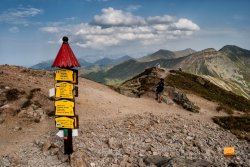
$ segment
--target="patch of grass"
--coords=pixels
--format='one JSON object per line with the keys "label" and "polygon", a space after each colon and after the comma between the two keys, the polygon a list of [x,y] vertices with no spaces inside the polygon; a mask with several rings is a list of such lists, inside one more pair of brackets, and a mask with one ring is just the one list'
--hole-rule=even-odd
{"label": "patch of grass", "polygon": [[223,111],[228,114],[230,115],[234,114],[234,111],[230,108],[227,106],[221,105],[220,103],[220,105],[216,107],[216,111],[219,111],[217,112],[222,111]]}
{"label": "patch of grass", "polygon": [[20,92],[19,93],[18,89],[14,89],[16,88],[12,89],[6,91],[6,95],[5,95],[7,100],[9,101],[13,101],[18,99],[18,96]]}
{"label": "patch of grass", "polygon": [[244,116],[238,117],[234,116],[218,117],[214,117],[213,120],[215,123],[219,125],[225,129],[229,130],[240,139],[246,139],[244,140],[250,141],[250,115],[246,115]]}
{"label": "patch of grass", "polygon": [[35,100],[34,102],[34,106],[35,105],[40,108],[43,106],[38,102],[40,101]]}
{"label": "patch of grass", "polygon": [[33,98],[33,94],[31,93],[25,97],[30,100]]}
{"label": "patch of grass", "polygon": [[201,83],[200,81],[201,77],[192,74],[179,71],[175,70],[170,70],[171,74],[165,79],[165,83],[170,86],[185,90],[203,97],[209,100],[218,102],[227,107],[245,112],[250,112],[250,101],[243,97],[235,94],[231,92],[225,90],[214,84],[208,80],[207,80],[203,78]]}
{"label": "patch of grass", "polygon": [[41,91],[41,88],[35,88],[30,91],[32,93],[36,92]]}
{"label": "patch of grass", "polygon": [[35,88],[31,90],[30,91],[30,92],[28,96],[25,98],[30,99],[32,99],[34,97],[34,93],[42,90],[39,88]]}
{"label": "patch of grass", "polygon": [[46,114],[50,117],[54,116],[55,115],[55,111],[53,110],[51,110],[47,109],[46,112]]}
{"label": "patch of grass", "polygon": [[22,109],[25,108],[29,107],[32,103],[30,100],[30,99],[26,100],[21,106]]}

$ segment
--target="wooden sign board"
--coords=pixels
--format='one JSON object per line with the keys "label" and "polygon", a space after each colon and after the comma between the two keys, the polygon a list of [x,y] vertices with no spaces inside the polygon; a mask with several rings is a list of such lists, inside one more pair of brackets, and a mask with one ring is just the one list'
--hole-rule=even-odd
{"label": "wooden sign board", "polygon": [[74,98],[73,93],[74,85],[70,83],[64,82],[58,82],[60,83],[56,83],[55,86],[56,92],[55,97],[58,98],[63,98],[72,99]]}
{"label": "wooden sign board", "polygon": [[59,101],[55,101],[55,115],[58,116],[75,116],[74,111],[74,107],[75,105],[73,101],[65,100],[57,100]]}
{"label": "wooden sign board", "polygon": [[56,128],[69,129],[73,129],[78,127],[78,118],[76,117],[69,117],[71,118],[67,117],[56,117],[55,120],[56,124]]}
{"label": "wooden sign board", "polygon": [[78,82],[78,72],[77,70],[61,69],[56,71],[55,72],[55,80],[58,81],[66,81],[71,82],[77,84]]}

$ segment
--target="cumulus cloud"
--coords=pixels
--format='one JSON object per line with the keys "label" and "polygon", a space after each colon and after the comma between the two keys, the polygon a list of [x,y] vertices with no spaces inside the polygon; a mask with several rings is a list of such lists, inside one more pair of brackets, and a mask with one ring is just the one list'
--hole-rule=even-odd
{"label": "cumulus cloud", "polygon": [[167,24],[175,22],[175,18],[173,16],[165,15],[163,16],[155,16],[151,17],[151,16],[147,18],[147,22],[150,24]]}
{"label": "cumulus cloud", "polygon": [[19,28],[15,26],[13,27],[12,27],[8,29],[9,31],[10,32],[15,33],[20,32]]}
{"label": "cumulus cloud", "polygon": [[102,15],[98,15],[94,16],[94,20],[93,20],[92,24],[96,25],[105,26],[127,26],[138,25],[142,25],[146,23],[144,18],[139,16],[135,16],[128,12],[125,12],[121,10],[116,10],[110,7],[111,8],[108,8],[102,9]]}
{"label": "cumulus cloud", "polygon": [[131,44],[139,46],[157,45],[173,39],[179,39],[183,37],[191,35],[194,32],[200,30],[199,26],[192,21],[185,18],[177,18],[173,16],[165,15],[161,16],[157,16],[143,17],[134,15],[130,12],[126,12],[121,10],[117,10],[112,8],[105,8],[100,15],[96,15],[91,23],[83,23],[74,25],[56,26],[41,27],[40,30],[45,32],[52,33],[60,33],[69,34],[71,42],[83,48],[88,48],[101,49],[118,46],[127,46]]}
{"label": "cumulus cloud", "polygon": [[191,21],[187,19],[182,19],[184,18],[180,19],[179,18],[178,22],[174,23],[174,25],[176,28],[177,29],[184,30],[188,30],[195,31],[200,29],[198,25],[195,24]]}
{"label": "cumulus cloud", "polygon": [[15,9],[8,9],[8,10],[1,13],[0,16],[0,22],[11,24],[15,24],[17,25],[19,24],[24,25],[26,26],[30,24],[30,20],[29,22],[28,18],[36,16],[43,13],[43,10],[31,7],[19,7]]}

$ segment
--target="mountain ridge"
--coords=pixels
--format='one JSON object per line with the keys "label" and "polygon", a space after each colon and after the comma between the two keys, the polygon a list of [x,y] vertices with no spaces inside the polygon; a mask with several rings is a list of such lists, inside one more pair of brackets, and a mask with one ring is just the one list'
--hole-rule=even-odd
{"label": "mountain ridge", "polygon": [[[142,72],[146,68],[157,66],[164,67],[170,69],[178,69],[195,74],[209,76],[214,77],[219,79],[212,82],[218,81],[217,85],[223,86],[223,84],[228,91],[229,89],[239,95],[241,95],[247,98],[250,98],[250,72],[249,67],[247,67],[249,51],[245,49],[240,49],[240,55],[239,56],[233,47],[233,51],[224,51],[229,46],[226,46],[221,49],[217,51],[213,48],[209,48],[190,54],[186,56],[175,58],[173,52],[162,50],[157,51],[155,55],[158,55],[158,53],[166,53],[171,57],[165,58],[167,57],[154,60],[150,59],[150,61],[138,61],[136,60],[119,64],[113,67],[106,71],[101,71],[88,75],[84,75],[84,77],[95,80],[102,83],[111,84],[118,84]],[[236,84],[243,89],[236,89],[232,86]],[[233,61],[236,56],[238,61]],[[227,81],[222,83],[221,79],[222,80]],[[117,82],[109,82],[114,80]],[[239,50],[237,46],[236,51]]]}

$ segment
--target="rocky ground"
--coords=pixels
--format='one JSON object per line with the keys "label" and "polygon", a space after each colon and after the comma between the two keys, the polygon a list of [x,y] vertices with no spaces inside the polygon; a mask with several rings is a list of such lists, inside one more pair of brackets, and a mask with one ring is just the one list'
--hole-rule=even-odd
{"label": "rocky ground", "polygon": [[[228,131],[221,128],[211,120],[211,117],[226,115],[223,113],[218,113],[215,109],[217,104],[191,94],[186,96],[200,108],[199,113],[188,112],[174,103],[158,103],[150,96],[145,96],[141,98],[132,98],[124,96],[103,85],[84,79],[79,80],[79,96],[76,102],[76,109],[80,119],[79,136],[73,138],[74,148],[74,152],[71,157],[71,164],[68,160],[68,157],[63,154],[63,139],[55,135],[57,131],[54,126],[54,121],[53,117],[48,117],[47,112],[53,104],[46,95],[49,88],[53,87],[53,76],[48,72],[35,72],[19,67],[12,67],[0,66],[1,77],[1,97],[4,102],[1,107],[0,122],[0,129],[3,135],[0,135],[0,166],[16,166],[23,167],[30,166],[45,167],[49,166],[56,167],[66,167],[70,166],[79,167],[132,167],[157,166],[161,167],[182,166],[198,167],[205,166],[217,166],[221,167],[234,166],[245,167],[250,166],[250,145],[248,141],[238,139]],[[10,101],[6,100],[6,91],[15,88],[20,91],[16,100]],[[223,156],[223,148],[229,146],[235,146],[235,157],[229,158]],[[17,114],[10,114],[10,111],[16,113],[16,109],[20,108],[30,94],[31,90],[36,89],[31,99],[30,97],[31,104],[27,107],[20,109]],[[17,79],[13,76],[19,76],[19,82],[11,82],[11,78]],[[15,75],[7,73],[11,70]],[[28,81],[22,78],[29,77]],[[40,102],[39,105],[35,101]]]}
{"label": "rocky ground", "polygon": [[[196,119],[186,120],[179,115],[159,114],[145,113],[139,115],[133,114],[117,120],[107,120],[99,122],[94,121],[83,124],[80,129],[80,135],[74,138],[74,146],[75,152],[72,157],[71,162],[72,166],[101,166],[124,167],[135,166],[142,167],[146,166],[147,158],[158,159],[165,157],[171,158],[205,160],[207,162],[202,162],[203,166],[207,164],[214,166],[228,166],[230,163],[245,167],[249,166],[250,162],[249,156],[250,150],[248,141],[240,141],[235,136],[219,127],[215,124],[200,121]],[[19,151],[8,155],[1,160],[3,164],[11,166],[55,166],[59,167],[70,166],[67,157],[63,155],[63,146],[62,139],[55,136],[55,132],[51,132],[35,140]],[[227,146],[234,146],[236,151],[236,156],[232,158],[223,157],[223,148]]]}

